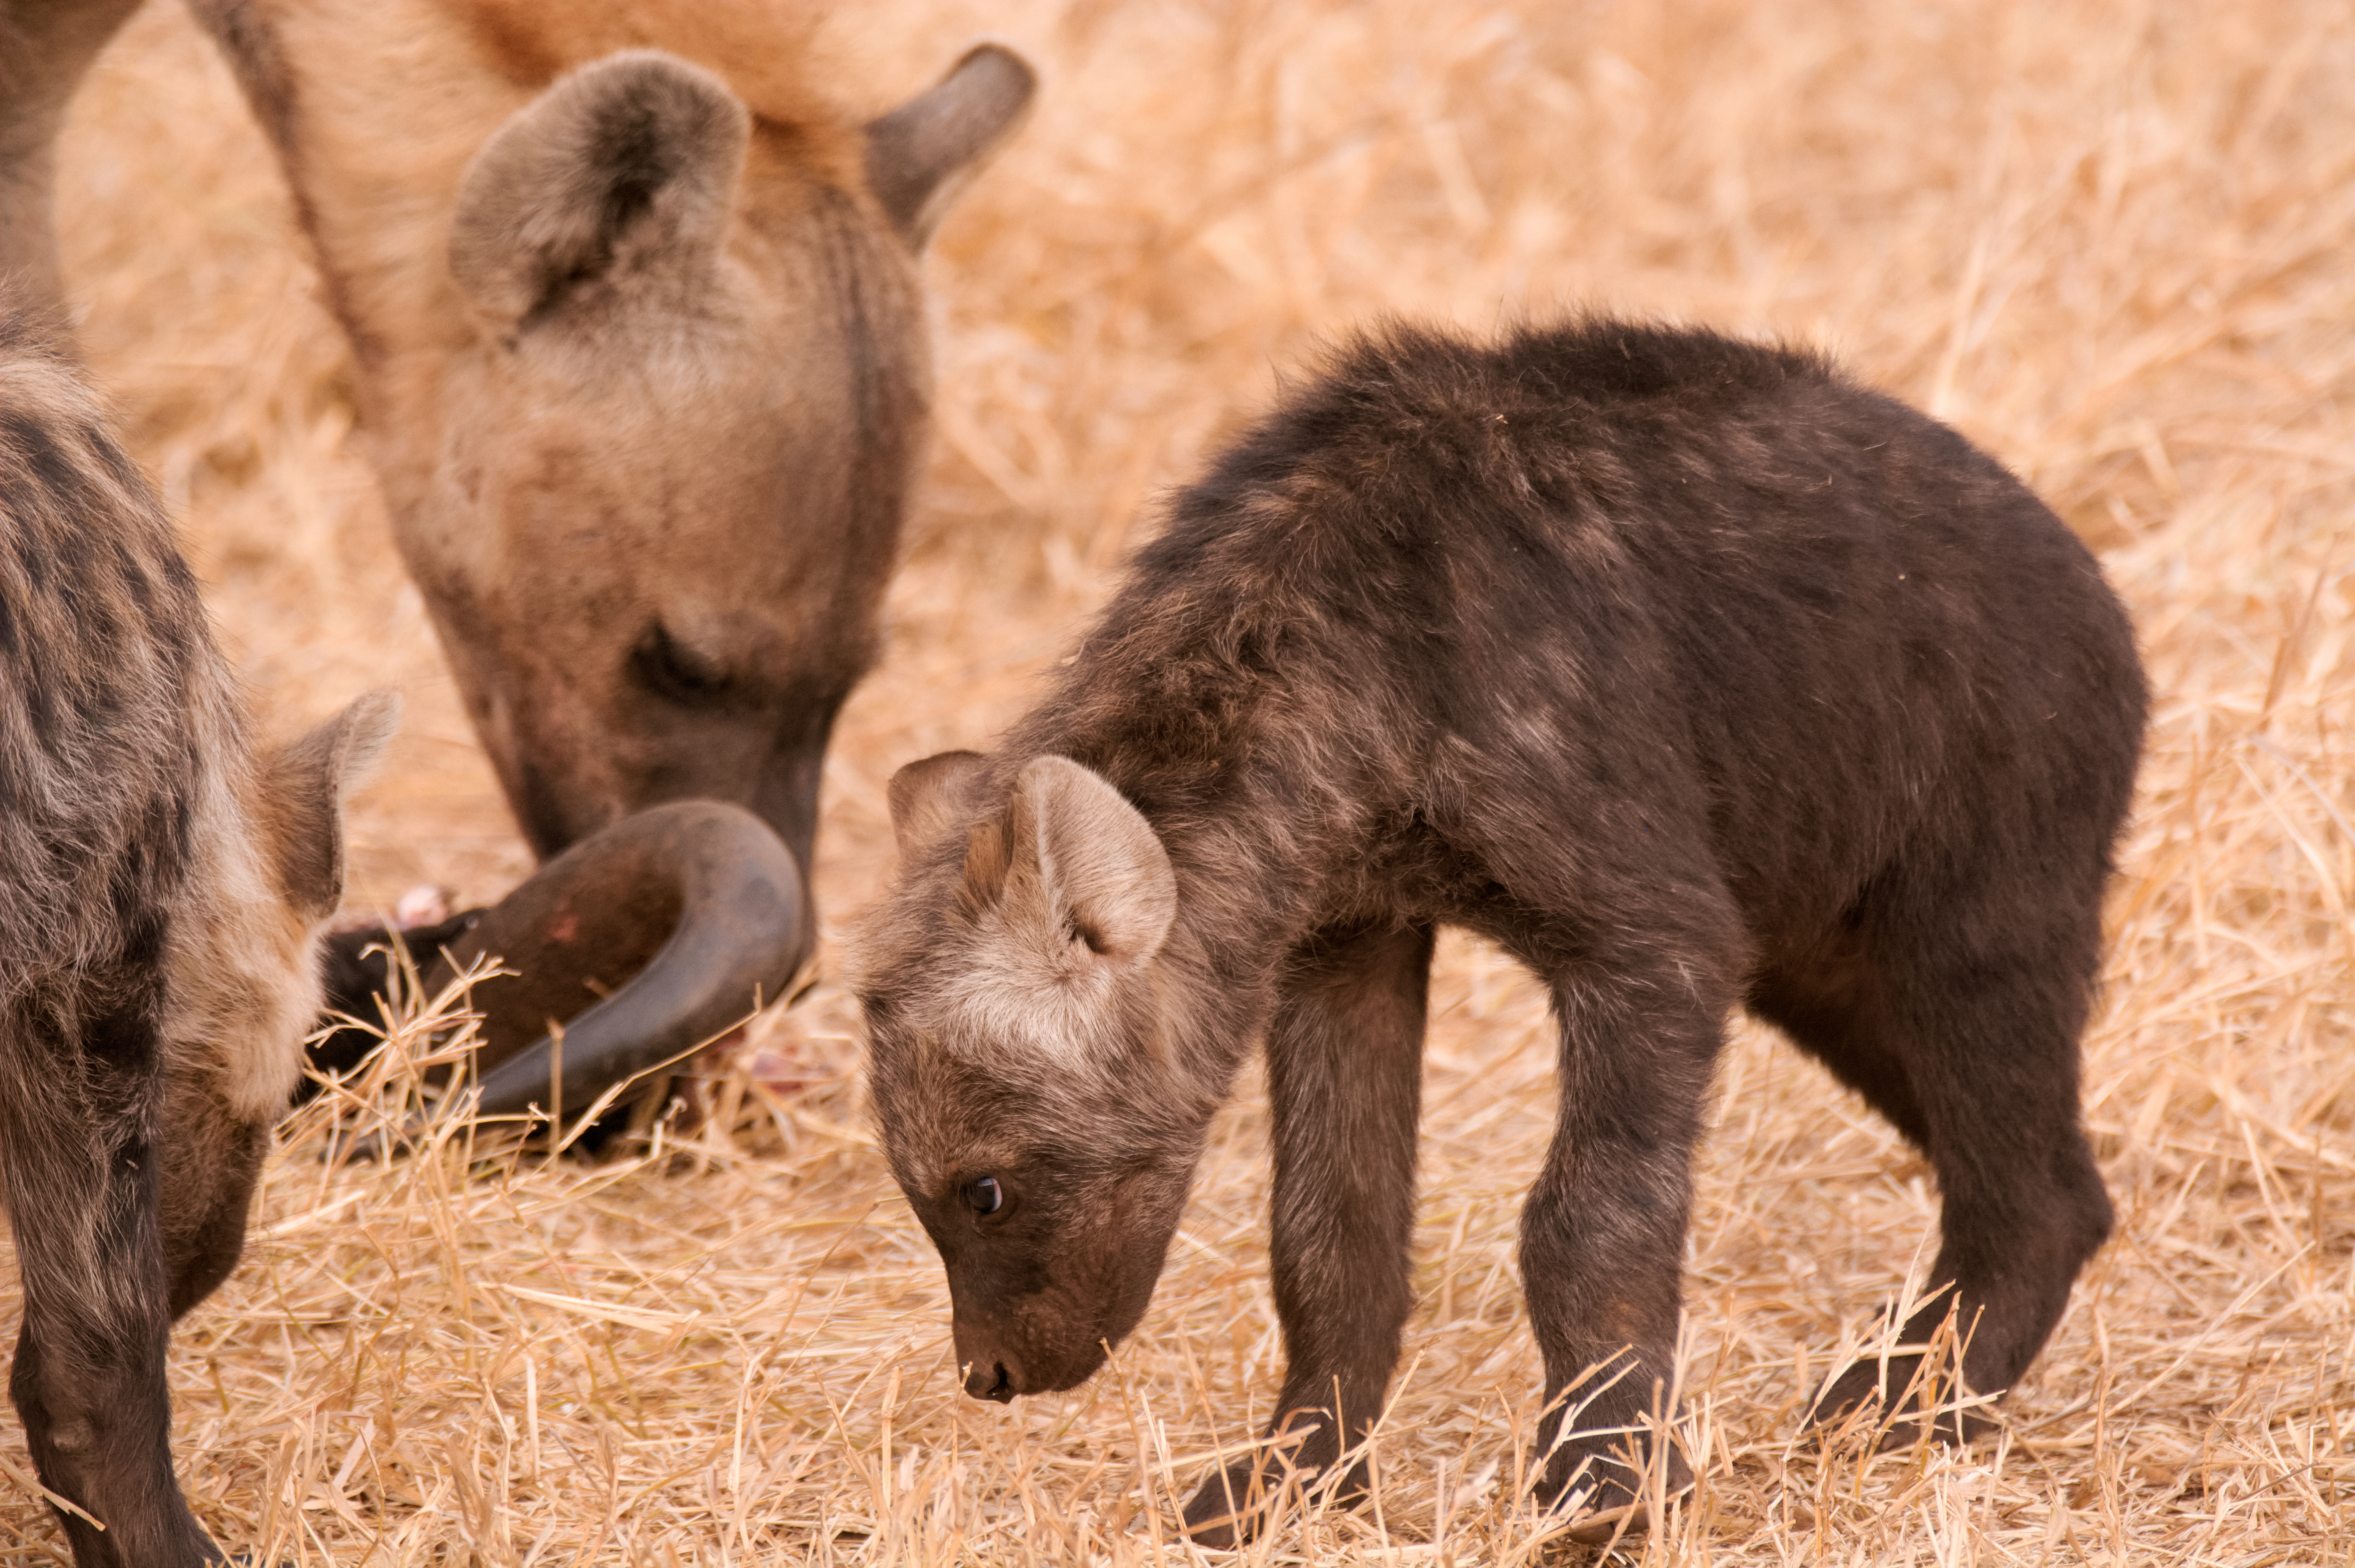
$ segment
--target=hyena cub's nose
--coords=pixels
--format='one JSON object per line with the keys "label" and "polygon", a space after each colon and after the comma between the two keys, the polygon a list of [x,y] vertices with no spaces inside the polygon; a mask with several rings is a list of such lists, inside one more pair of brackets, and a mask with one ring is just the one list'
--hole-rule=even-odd
{"label": "hyena cub's nose", "polygon": [[964,1383],[965,1391],[973,1397],[1010,1404],[1016,1393],[1010,1373],[1002,1362],[993,1361],[986,1366],[977,1361],[970,1366]]}

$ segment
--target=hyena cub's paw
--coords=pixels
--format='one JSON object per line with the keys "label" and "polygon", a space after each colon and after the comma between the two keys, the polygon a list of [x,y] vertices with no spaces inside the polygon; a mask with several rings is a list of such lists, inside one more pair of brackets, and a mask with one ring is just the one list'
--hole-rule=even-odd
{"label": "hyena cub's paw", "polygon": [[1257,1538],[1285,1484],[1281,1471],[1271,1476],[1256,1458],[1236,1461],[1206,1479],[1187,1505],[1182,1519],[1184,1532],[1195,1544],[1212,1550],[1233,1550]]}
{"label": "hyena cub's paw", "polygon": [[1574,1518],[1564,1537],[1580,1544],[1597,1545],[1648,1531],[1654,1506],[1671,1501],[1688,1492],[1695,1483],[1691,1467],[1675,1437],[1661,1438],[1655,1431],[1624,1430],[1563,1433],[1550,1446],[1535,1492],[1541,1504]]}
{"label": "hyena cub's paw", "polygon": [[1853,1363],[1822,1393],[1810,1414],[1808,1422],[1829,1441],[1859,1440],[1878,1452],[1911,1447],[1925,1440],[1958,1446],[1993,1434],[1999,1425],[1969,1400],[1954,1381],[1952,1365],[1940,1365],[1944,1359],[1908,1354],[1887,1359],[1869,1358]]}
{"label": "hyena cub's paw", "polygon": [[1370,1463],[1364,1457],[1340,1468],[1341,1446],[1326,1426],[1292,1430],[1208,1478],[1187,1506],[1182,1519],[1186,1534],[1195,1544],[1215,1550],[1231,1550],[1257,1538],[1291,1498],[1295,1502],[1313,1497],[1354,1509],[1370,1494]]}

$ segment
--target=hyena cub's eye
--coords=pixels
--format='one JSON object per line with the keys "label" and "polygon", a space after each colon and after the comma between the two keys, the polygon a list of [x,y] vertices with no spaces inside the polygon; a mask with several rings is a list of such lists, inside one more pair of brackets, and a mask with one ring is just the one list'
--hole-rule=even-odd
{"label": "hyena cub's eye", "polygon": [[996,1178],[985,1176],[967,1182],[962,1189],[963,1199],[976,1214],[986,1215],[998,1212],[1004,1205],[1004,1191]]}

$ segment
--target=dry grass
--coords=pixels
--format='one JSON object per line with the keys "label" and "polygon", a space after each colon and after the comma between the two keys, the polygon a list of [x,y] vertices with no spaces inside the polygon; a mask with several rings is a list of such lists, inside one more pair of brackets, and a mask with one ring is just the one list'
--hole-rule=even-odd
{"label": "dry grass", "polygon": [[[902,0],[868,8],[877,101],[922,80],[985,21],[1043,64],[1044,109],[936,247],[943,435],[894,605],[894,652],[851,707],[831,764],[819,891],[835,919],[864,904],[888,868],[882,781],[905,758],[990,737],[1078,627],[1152,503],[1330,333],[1384,311],[1486,324],[1589,302],[1833,344],[1870,378],[1949,418],[2020,470],[2097,546],[2138,619],[2159,701],[2087,1066],[2087,1110],[2124,1221],[1991,1447],[1958,1456],[1825,1454],[1796,1429],[1803,1398],[1918,1265],[1936,1212],[1923,1166],[1812,1066],[1755,1030],[1730,1051],[1691,1247],[1688,1375],[1709,1461],[1694,1501],[1631,1558],[1651,1563],[2265,1564],[2348,1560],[2355,1519],[2355,758],[2347,731],[2355,680],[2355,21],[2341,3],[1559,4]],[[225,1542],[296,1563],[1176,1562],[1171,1508],[1212,1448],[1249,1436],[1278,1372],[1263,1260],[1263,1107],[1251,1093],[1219,1124],[1201,1187],[1146,1327],[1086,1390],[999,1410],[955,1390],[941,1274],[864,1129],[852,1008],[832,986],[757,1030],[702,1129],[621,1163],[475,1161],[457,1145],[388,1169],[326,1162],[317,1112],[289,1129],[245,1267],[176,1340],[180,1446],[198,1510]],[[67,154],[67,260],[98,364],[178,509],[246,670],[293,722],[383,679],[411,694],[409,736],[355,816],[362,901],[426,878],[496,894],[527,863],[460,717],[350,437],[346,373],[258,136],[177,9],[156,5],[107,58],[82,101]],[[1516,1496],[1538,1372],[1514,1286],[1514,1215],[1550,1123],[1548,1022],[1532,986],[1490,949],[1451,940],[1436,977],[1418,1298],[1375,1510],[1278,1531],[1251,1559],[1513,1563],[1556,1552]],[[0,1499],[0,1552],[55,1558],[58,1534],[21,1488]]]}

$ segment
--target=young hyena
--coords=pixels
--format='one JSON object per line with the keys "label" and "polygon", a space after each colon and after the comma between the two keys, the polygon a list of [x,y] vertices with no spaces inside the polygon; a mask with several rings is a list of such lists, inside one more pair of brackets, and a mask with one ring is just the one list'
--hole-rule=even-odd
{"label": "young hyena", "polygon": [[220,1555],[186,1510],[174,1479],[164,1358],[172,1319],[208,1294],[238,1260],[255,1175],[299,1070],[302,1040],[319,1005],[313,932],[337,903],[342,881],[339,789],[388,739],[398,705],[387,694],[365,698],[308,737],[258,759],[250,752],[234,683],[214,645],[195,584],[151,490],[112,438],[99,403],[63,359],[32,343],[27,323],[0,308],[0,1171],[20,1269],[24,1313],[10,1385],[42,1483],[53,1493],[80,1567],[197,1563]]}
{"label": "young hyena", "polygon": [[[1050,694],[992,757],[954,752],[905,768],[890,787],[902,871],[858,941],[875,1097],[892,1170],[945,1260],[967,1391],[996,1400],[1078,1384],[1141,1317],[1212,1116],[1253,1040],[1264,1040],[1273,1118],[1273,1281],[1289,1362],[1270,1433],[1299,1469],[1332,1466],[1380,1412],[1405,1321],[1426,968],[1442,923],[1497,940],[1549,984],[1560,1026],[1560,1127],[1524,1214],[1519,1258],[1547,1377],[1545,1486],[1607,1527],[1643,1520],[1634,1489],[1673,1363],[1694,1147],[1728,1012],[1742,1005],[1819,1058],[1925,1151],[1943,1188],[1942,1297],[1905,1330],[1917,1342],[1955,1309],[1972,1390],[2010,1386],[2043,1343],[2112,1213],[2078,1121],[2078,1041],[2096,969],[2100,904],[2138,753],[2146,695],[2127,620],[2086,550],[2019,482],[1945,427],[1846,379],[1817,355],[1593,320],[1480,347],[1406,328],[1359,344],[1241,439],[1190,491]],[[1186,1514],[1197,1539],[1223,1542],[1253,1527],[1280,1456],[1213,1475]],[[1827,1413],[1880,1396],[1882,1367],[1859,1364],[1826,1391]],[[1892,1397],[1916,1368],[1902,1355],[1886,1367]]]}

